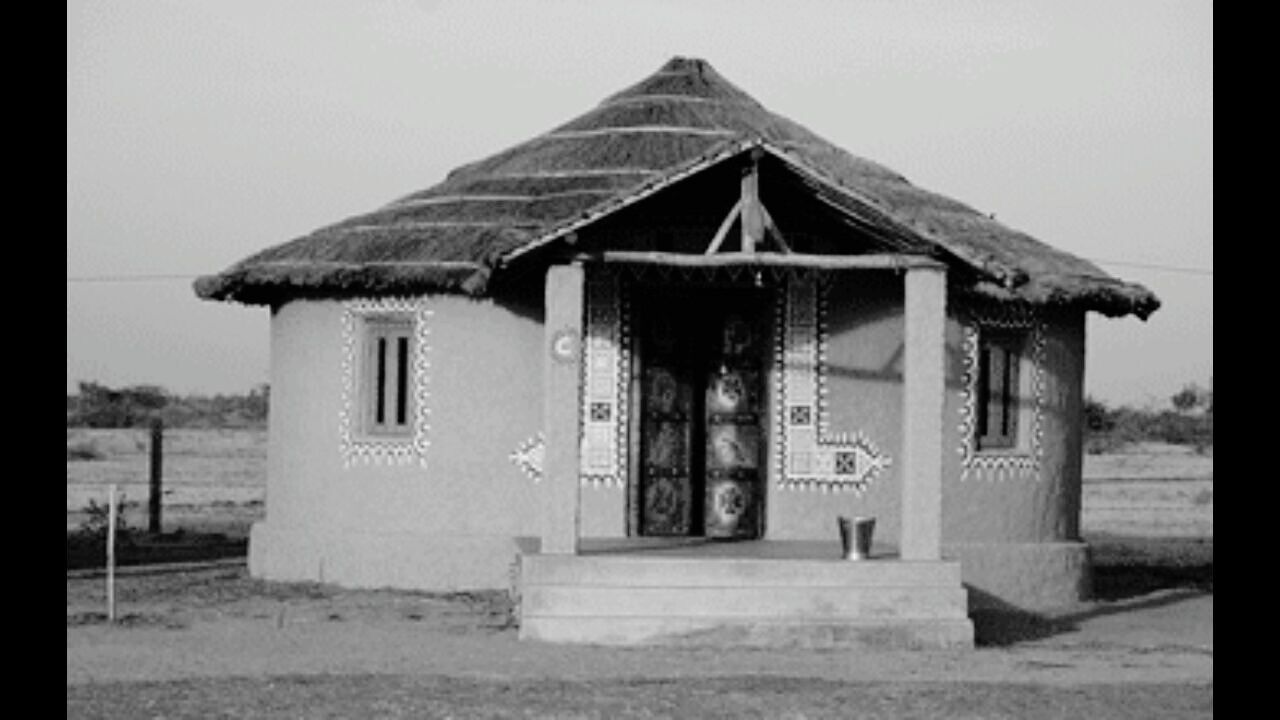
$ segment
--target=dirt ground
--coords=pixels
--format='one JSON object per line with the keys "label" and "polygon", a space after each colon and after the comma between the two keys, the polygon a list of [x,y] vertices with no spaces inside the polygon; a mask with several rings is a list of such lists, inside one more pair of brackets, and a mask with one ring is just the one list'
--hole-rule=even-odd
{"label": "dirt ground", "polygon": [[269,583],[249,578],[242,562],[225,562],[183,571],[158,572],[132,571],[117,578],[118,625],[105,623],[105,581],[98,576],[68,578],[68,683],[154,680],[237,675],[378,672],[440,673],[455,676],[582,679],[618,676],[669,677],[755,674],[841,679],[986,681],[1043,683],[1212,682],[1213,590],[1187,583],[1115,599],[1094,601],[1000,628],[984,628],[978,651],[948,653],[815,651],[808,649],[728,652],[712,649],[607,649],[518,642],[504,592],[440,594],[393,591],[355,591],[309,583]]}
{"label": "dirt ground", "polygon": [[[1187,469],[1201,460],[1150,453],[1143,459],[1095,459],[1086,481],[1084,525],[1097,562],[1097,598],[1038,617],[977,618],[979,648],[952,652],[829,651],[809,649],[611,648],[519,642],[505,593],[442,594],[347,590],[315,584],[266,583],[248,577],[241,557],[180,568],[122,568],[116,581],[119,623],[105,622],[105,581],[99,571],[67,571],[67,717],[522,717],[642,718],[697,717],[815,718],[819,717],[1110,718],[1192,718],[1213,717],[1212,463]],[[211,523],[220,517],[233,536],[244,531],[260,508],[250,500],[226,504],[187,502],[166,518]],[[1137,524],[1160,492],[1185,511],[1179,520]],[[91,463],[69,463],[68,530],[73,528],[72,466],[79,490],[94,483]],[[190,476],[192,486],[211,481]]]}
{"label": "dirt ground", "polygon": [[242,562],[226,561],[179,571],[126,570],[117,580],[118,624],[104,622],[105,580],[88,572],[68,577],[67,677],[69,717],[894,717],[1212,717],[1213,601],[1211,582],[1165,582],[1166,587],[1147,591],[1138,583],[1116,583],[1112,599],[1084,603],[1038,619],[984,627],[977,650],[944,652],[617,648],[566,646],[518,641],[505,593],[439,594],[390,591],[353,591],[315,584],[266,583],[248,577]]}

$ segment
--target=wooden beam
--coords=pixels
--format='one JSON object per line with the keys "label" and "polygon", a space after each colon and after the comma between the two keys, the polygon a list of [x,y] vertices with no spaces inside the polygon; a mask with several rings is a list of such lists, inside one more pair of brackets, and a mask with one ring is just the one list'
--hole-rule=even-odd
{"label": "wooden beam", "polygon": [[709,244],[704,254],[709,255],[717,253],[734,221],[738,216],[742,208],[742,202],[740,198],[731,209],[720,225],[712,240]]}
{"label": "wooden beam", "polygon": [[745,253],[754,253],[758,245],[762,244],[764,237],[764,224],[759,197],[757,157],[753,154],[751,160],[742,177],[741,184],[741,251]]}
{"label": "wooden beam", "polygon": [[766,207],[763,203],[760,203],[760,208],[762,212],[766,229],[776,242],[779,248],[783,253],[788,254],[792,253],[792,250],[779,229],[774,222]]}
{"label": "wooden beam", "polygon": [[793,253],[788,254],[769,252],[758,253],[726,252],[712,255],[629,251],[606,251],[598,253],[577,255],[577,261],[627,264],[660,265],[680,267],[716,268],[737,266],[803,268],[823,270],[905,270],[916,268],[944,269],[944,264],[931,257],[918,255],[878,254],[840,256]]}

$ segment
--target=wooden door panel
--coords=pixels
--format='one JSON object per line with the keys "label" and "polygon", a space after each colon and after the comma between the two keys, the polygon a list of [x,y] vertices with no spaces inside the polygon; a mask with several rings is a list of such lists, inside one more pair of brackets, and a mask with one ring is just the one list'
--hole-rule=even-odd
{"label": "wooden door panel", "polygon": [[640,524],[641,534],[649,536],[686,536],[694,531],[694,508],[695,502],[692,454],[694,423],[693,378],[690,365],[679,353],[686,330],[667,313],[650,318],[645,327],[644,347],[647,351],[642,377]]}
{"label": "wooden door panel", "polygon": [[706,425],[704,526],[707,537],[736,538],[759,538],[762,506],[762,464],[765,458],[762,427],[765,385],[762,364],[765,340],[761,308],[754,306],[749,297],[744,296],[717,318],[718,343],[714,344],[705,383],[705,421]]}
{"label": "wooden door panel", "polygon": [[761,530],[766,433],[762,422],[767,408],[765,377],[768,307],[761,294],[720,289],[694,292],[670,292],[647,298],[645,312],[635,326],[641,357],[639,376],[639,485],[636,496],[639,534],[649,536],[704,535],[722,538],[759,538]]}

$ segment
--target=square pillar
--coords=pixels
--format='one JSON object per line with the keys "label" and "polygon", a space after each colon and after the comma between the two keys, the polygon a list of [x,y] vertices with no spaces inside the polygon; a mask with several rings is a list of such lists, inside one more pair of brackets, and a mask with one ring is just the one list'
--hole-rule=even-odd
{"label": "square pillar", "polygon": [[903,429],[901,555],[902,560],[939,560],[941,556],[941,533],[943,446],[943,419],[945,395],[945,353],[946,275],[943,265],[928,265],[909,268],[905,278],[905,321],[903,411]]}
{"label": "square pillar", "polygon": [[577,264],[553,266],[549,269],[545,280],[544,405],[544,425],[545,451],[540,505],[541,525],[541,552],[549,554],[576,554],[578,550],[580,515],[579,483],[580,453],[579,420],[583,352],[584,268]]}

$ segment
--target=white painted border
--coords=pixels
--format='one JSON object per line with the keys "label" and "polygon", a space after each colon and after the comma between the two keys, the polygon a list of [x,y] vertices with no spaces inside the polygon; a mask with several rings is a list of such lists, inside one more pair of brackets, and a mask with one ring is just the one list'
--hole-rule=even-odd
{"label": "white painted border", "polygon": [[[773,412],[776,429],[777,485],[780,489],[811,490],[826,492],[852,491],[860,496],[893,461],[883,452],[862,432],[831,434],[827,410],[826,347],[829,285],[816,276],[795,274],[785,283],[785,290],[778,293],[775,320],[775,379],[777,402]],[[837,458],[844,453],[853,453],[857,470],[853,473],[835,473]],[[792,425],[791,407],[808,407],[810,420],[806,425]],[[799,469],[807,464],[808,470]]]}
{"label": "white painted border", "polygon": [[[621,280],[616,273],[594,269],[587,275],[584,297],[584,332],[580,414],[581,437],[580,478],[582,484],[598,488],[622,489],[626,487],[628,443],[628,402],[630,373],[629,308],[621,290]],[[594,402],[609,407],[609,419],[594,420],[590,411]]]}
{"label": "white painted border", "polygon": [[[972,311],[963,317],[963,383],[959,430],[961,442],[959,449],[962,463],[961,479],[983,478],[989,480],[1002,480],[1020,477],[1036,480],[1041,475],[1043,435],[1045,327],[1032,308],[1020,306],[1008,306],[1000,308]],[[1012,449],[978,450],[975,438],[978,353],[979,336],[982,327],[1023,330],[1028,332],[1030,343],[1031,387],[1033,398],[1029,436]]]}
{"label": "white painted border", "polygon": [[[430,319],[433,313],[423,298],[386,298],[382,299],[358,299],[344,302],[342,324],[343,342],[342,379],[343,397],[339,420],[340,449],[345,469],[359,463],[409,464],[416,461],[425,468],[430,444]],[[380,437],[363,435],[358,431],[359,403],[357,352],[363,338],[362,325],[365,317],[380,314],[404,314],[412,316],[414,325],[413,371],[413,390],[415,401],[413,435],[408,437]]]}

